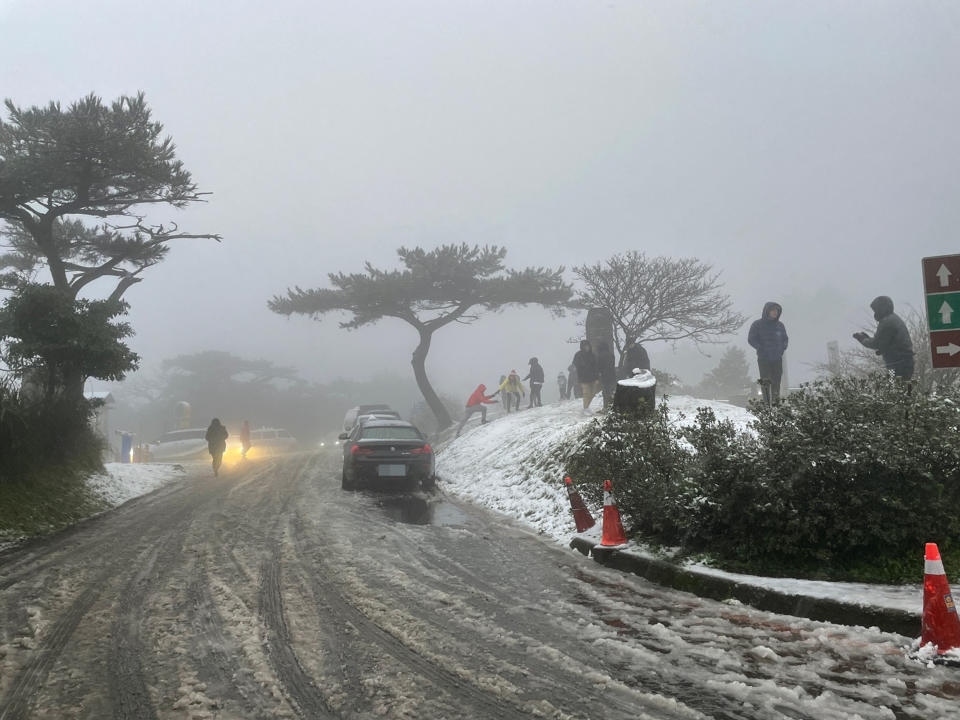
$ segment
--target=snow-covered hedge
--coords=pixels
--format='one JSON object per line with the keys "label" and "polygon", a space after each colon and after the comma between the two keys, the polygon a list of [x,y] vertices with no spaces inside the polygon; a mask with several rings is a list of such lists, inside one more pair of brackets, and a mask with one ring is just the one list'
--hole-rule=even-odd
{"label": "snow-covered hedge", "polygon": [[671,426],[664,411],[642,420],[611,416],[585,434],[566,466],[573,477],[584,479],[583,493],[598,502],[599,480],[614,477],[619,504],[633,533],[663,544],[710,555],[729,568],[807,576],[894,582],[917,579],[917,563],[925,542],[937,542],[951,565],[960,566],[960,398],[922,394],[882,373],[863,378],[839,377],[815,384],[789,396],[778,408],[758,410],[758,417],[746,434],[703,408],[690,426]]}

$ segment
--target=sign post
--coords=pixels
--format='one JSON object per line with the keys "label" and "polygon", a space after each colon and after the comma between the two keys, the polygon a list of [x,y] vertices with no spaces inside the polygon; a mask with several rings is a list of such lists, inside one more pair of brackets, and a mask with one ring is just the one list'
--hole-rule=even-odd
{"label": "sign post", "polygon": [[930,335],[932,364],[932,368],[947,368],[960,367],[960,255],[948,255],[923,258],[922,263],[925,297],[925,304]]}

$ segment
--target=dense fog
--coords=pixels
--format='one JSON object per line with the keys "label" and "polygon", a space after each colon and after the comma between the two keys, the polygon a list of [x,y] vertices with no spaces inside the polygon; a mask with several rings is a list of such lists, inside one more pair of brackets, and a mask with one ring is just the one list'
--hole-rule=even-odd
{"label": "dense fog", "polygon": [[[753,319],[769,299],[780,302],[791,342],[786,358],[791,384],[812,379],[831,339],[853,348],[851,333],[874,325],[868,302],[884,293],[902,310],[922,307],[920,257],[958,251],[960,126],[960,7],[949,1],[918,3],[589,2],[151,3],[0,0],[0,94],[22,106],[73,101],[93,91],[107,100],[142,90],[209,202],[180,212],[164,209],[156,221],[174,220],[193,232],[222,233],[224,241],[183,240],[126,295],[144,372],[156,372],[167,359],[213,349],[295,368],[306,382],[380,379],[413,385],[409,361],[416,333],[397,320],[346,333],[331,315],[320,322],[271,314],[266,300],[289,287],[326,287],[328,272],[396,267],[396,248],[456,243],[504,245],[508,267],[592,264],[625,250],[701,258],[719,270],[736,309]],[[427,364],[436,389],[457,399],[538,355],[549,379],[570,362],[582,317],[553,318],[545,309],[510,309],[437,332]],[[653,364],[694,385],[715,364],[723,347],[650,345]],[[728,341],[745,347],[748,324]]]}

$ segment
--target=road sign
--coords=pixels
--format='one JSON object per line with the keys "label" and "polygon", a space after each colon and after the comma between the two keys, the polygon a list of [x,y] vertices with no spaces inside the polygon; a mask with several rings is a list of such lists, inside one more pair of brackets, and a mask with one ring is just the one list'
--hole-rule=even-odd
{"label": "road sign", "polygon": [[934,368],[960,367],[960,254],[923,258],[922,265],[925,295],[925,303],[930,334],[932,364]]}
{"label": "road sign", "polygon": [[939,368],[960,367],[960,330],[930,332],[933,366]]}
{"label": "road sign", "polygon": [[960,255],[950,255],[926,258],[922,260],[925,294],[935,293],[960,291]]}
{"label": "road sign", "polygon": [[960,329],[960,292],[955,293],[946,293],[930,294],[926,296],[929,326],[932,331],[941,330]]}

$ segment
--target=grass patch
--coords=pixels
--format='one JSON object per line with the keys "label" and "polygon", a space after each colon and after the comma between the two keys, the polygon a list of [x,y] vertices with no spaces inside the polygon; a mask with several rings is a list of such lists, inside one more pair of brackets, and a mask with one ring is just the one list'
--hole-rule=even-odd
{"label": "grass patch", "polygon": [[10,540],[55,532],[91,515],[108,509],[110,505],[101,497],[86,486],[85,479],[88,471],[69,466],[34,471],[28,478],[0,481],[0,540]]}

